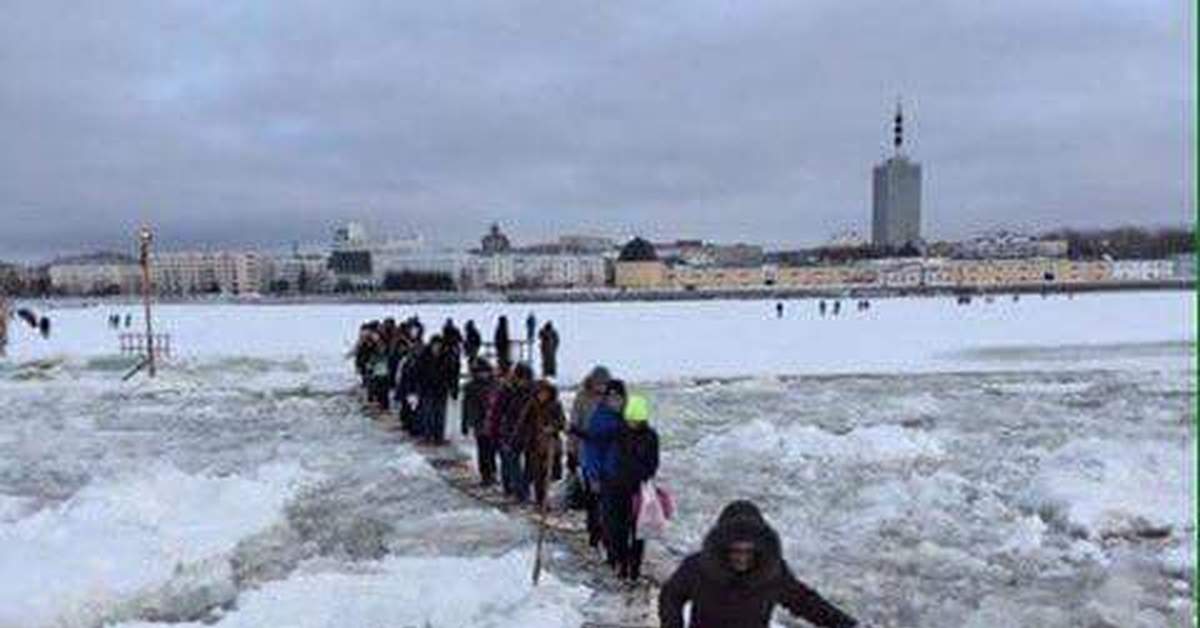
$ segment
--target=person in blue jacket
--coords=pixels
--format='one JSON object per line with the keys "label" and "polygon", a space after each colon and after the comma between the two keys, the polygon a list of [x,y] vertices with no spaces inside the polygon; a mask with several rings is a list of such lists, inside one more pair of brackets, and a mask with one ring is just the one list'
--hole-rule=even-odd
{"label": "person in blue jacket", "polygon": [[[570,432],[582,440],[582,467],[585,481],[593,492],[601,497],[589,504],[589,508],[599,509],[598,512],[589,512],[589,518],[595,517],[596,521],[605,522],[609,520],[605,513],[613,512],[613,500],[619,498],[616,482],[619,471],[618,439],[624,426],[623,413],[627,397],[626,387],[622,380],[612,379],[607,383],[603,397],[588,421],[586,429],[573,427]],[[623,559],[616,544],[611,542],[612,537],[609,530],[604,529],[608,563],[614,567]]]}

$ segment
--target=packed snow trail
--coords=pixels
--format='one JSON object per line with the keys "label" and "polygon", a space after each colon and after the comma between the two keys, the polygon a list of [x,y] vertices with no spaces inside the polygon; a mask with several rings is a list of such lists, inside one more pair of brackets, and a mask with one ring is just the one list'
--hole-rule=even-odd
{"label": "packed snow trail", "polygon": [[[484,488],[480,485],[472,453],[451,445],[436,447],[417,445],[416,449],[449,487],[485,506],[525,521],[533,528],[545,524],[549,541],[542,565],[564,582],[584,585],[593,591],[593,596],[581,610],[586,618],[582,628],[657,628],[657,589],[683,553],[662,547],[660,552],[648,551],[641,582],[635,585],[621,583],[602,559],[597,549],[589,547],[583,513],[558,510],[542,516],[531,503],[517,504],[495,487]],[[390,433],[403,433],[395,413],[380,413],[364,408],[364,413],[379,428]]]}

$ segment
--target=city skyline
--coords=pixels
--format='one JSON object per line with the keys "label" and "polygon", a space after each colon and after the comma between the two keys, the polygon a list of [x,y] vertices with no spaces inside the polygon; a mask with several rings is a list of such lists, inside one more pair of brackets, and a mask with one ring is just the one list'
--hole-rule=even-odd
{"label": "city skyline", "polygon": [[524,241],[550,240],[558,233],[645,234],[756,242],[779,248],[816,244],[845,229],[870,232],[870,166],[887,155],[885,120],[896,92],[903,92],[926,175],[923,204],[926,237],[952,239],[999,226],[1036,232],[1064,226],[1187,225],[1194,215],[1190,4],[1159,2],[1130,7],[1089,3],[1008,3],[992,8],[932,4],[915,11],[890,3],[850,8],[836,4],[739,6],[699,3],[655,7],[555,5],[520,13],[471,6],[347,6],[247,7],[102,5],[61,10],[43,3],[18,2],[0,30],[1,116],[0,181],[0,259],[25,260],[126,245],[136,225],[150,220],[167,246],[286,247],[288,242],[325,243],[332,224],[358,218],[379,231],[418,231],[440,245],[467,246],[494,220]]}

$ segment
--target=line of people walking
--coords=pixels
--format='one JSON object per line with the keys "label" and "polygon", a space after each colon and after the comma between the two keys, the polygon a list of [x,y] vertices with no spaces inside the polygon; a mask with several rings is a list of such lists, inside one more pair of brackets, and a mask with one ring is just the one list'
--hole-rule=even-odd
{"label": "line of people walking", "polygon": [[[634,583],[641,578],[647,539],[648,504],[669,511],[674,507],[669,495],[653,487],[660,465],[659,434],[650,424],[652,409],[649,398],[632,392],[604,366],[595,366],[582,381],[567,413],[543,360],[543,377],[538,380],[528,362],[513,363],[504,343],[496,343],[496,363],[481,354],[473,321],[468,323],[466,335],[456,335],[449,319],[440,334],[423,343],[419,320],[410,319],[398,326],[387,322],[364,325],[355,355],[371,397],[381,399],[398,371],[397,398],[407,397],[406,381],[417,387],[416,433],[430,443],[444,443],[446,397],[458,398],[456,363],[460,349],[468,354],[469,378],[461,390],[461,435],[475,437],[480,485],[498,489],[515,502],[545,507],[552,483],[563,482],[566,507],[585,511],[589,545],[602,553],[618,580]],[[752,503],[737,500],[725,508],[700,551],[684,560],[659,593],[659,616],[663,628],[684,627],[684,606],[691,605],[689,626],[766,627],[777,604],[821,627],[848,628],[857,623],[794,577],[783,558],[780,540]],[[507,322],[502,316],[496,331],[497,340],[506,340]],[[404,372],[411,359],[414,376]]]}
{"label": "line of people walking", "polygon": [[574,398],[569,418],[565,412],[556,386],[547,378],[534,381],[531,368],[522,362],[507,370],[502,364],[495,368],[485,359],[476,359],[462,398],[462,435],[475,435],[481,485],[496,486],[518,503],[545,504],[551,482],[565,481],[567,502],[586,512],[590,545],[604,549],[607,561],[620,579],[638,580],[644,553],[644,540],[637,538],[633,499],[642,485],[654,477],[659,465],[658,436],[649,425],[650,407],[645,397],[628,394],[622,381],[612,378],[606,368],[596,367]]}
{"label": "line of people walking", "polygon": [[[524,346],[509,340],[507,317],[499,317],[491,346],[486,344],[473,320],[469,320],[461,332],[452,318],[447,318],[440,332],[426,339],[424,323],[414,315],[398,324],[394,318],[366,322],[360,326],[359,337],[351,353],[370,403],[381,411],[391,411],[394,401],[403,429],[428,444],[441,445],[446,443],[446,418],[448,402],[459,398],[461,371],[464,360],[469,366],[490,348],[501,367],[511,370],[513,344],[532,348],[533,331],[529,331]],[[557,372],[558,332],[550,321],[538,332],[543,376],[553,378]],[[530,314],[527,325],[535,324],[534,316]]]}

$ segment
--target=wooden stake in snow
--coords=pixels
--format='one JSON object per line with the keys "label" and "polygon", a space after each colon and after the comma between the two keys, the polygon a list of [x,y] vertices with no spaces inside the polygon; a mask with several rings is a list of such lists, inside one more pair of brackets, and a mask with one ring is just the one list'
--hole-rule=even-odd
{"label": "wooden stake in snow", "polygon": [[8,323],[9,315],[7,301],[3,295],[0,295],[0,358],[5,355],[8,338]]}
{"label": "wooden stake in snow", "polygon": [[152,282],[150,268],[150,247],[153,237],[149,227],[143,226],[139,233],[140,255],[140,263],[142,271],[142,286],[146,332],[146,365],[149,377],[155,377],[156,372],[154,338],[152,325],[151,308]]}
{"label": "wooden stake in snow", "polygon": [[[532,580],[534,586],[538,585],[540,577],[544,540],[547,526],[546,521],[546,503],[548,500],[548,485],[547,489],[544,493],[542,502],[539,505],[539,527],[535,553],[535,560],[533,569]],[[555,451],[555,447],[548,447],[541,471],[547,477],[543,480],[549,485],[548,481],[552,463],[552,457]]]}

